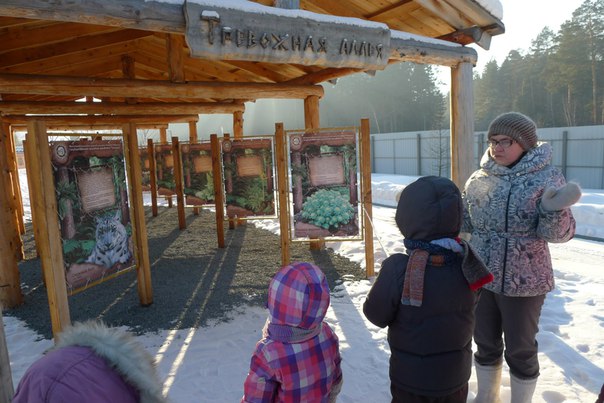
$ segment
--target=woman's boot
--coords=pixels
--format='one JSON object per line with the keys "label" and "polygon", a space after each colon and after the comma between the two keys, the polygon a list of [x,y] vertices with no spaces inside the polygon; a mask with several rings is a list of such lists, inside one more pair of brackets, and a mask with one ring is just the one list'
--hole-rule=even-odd
{"label": "woman's boot", "polygon": [[[502,368],[502,363],[490,366],[481,365],[475,362],[475,366],[478,388],[477,394],[474,400],[474,403],[501,403],[499,395],[500,391]],[[512,399],[512,403],[515,403]]]}

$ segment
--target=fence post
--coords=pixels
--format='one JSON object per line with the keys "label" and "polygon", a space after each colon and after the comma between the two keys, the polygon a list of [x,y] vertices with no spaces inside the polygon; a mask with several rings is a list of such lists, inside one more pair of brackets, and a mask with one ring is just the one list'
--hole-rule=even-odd
{"label": "fence post", "polygon": [[417,158],[417,165],[416,169],[417,169],[418,176],[422,176],[422,166],[421,162],[422,158],[421,147],[421,137],[420,133],[416,133],[416,144],[417,148],[416,152]]}
{"label": "fence post", "polygon": [[567,173],[567,168],[568,146],[568,131],[564,130],[562,134],[562,172],[565,177],[566,177]]}

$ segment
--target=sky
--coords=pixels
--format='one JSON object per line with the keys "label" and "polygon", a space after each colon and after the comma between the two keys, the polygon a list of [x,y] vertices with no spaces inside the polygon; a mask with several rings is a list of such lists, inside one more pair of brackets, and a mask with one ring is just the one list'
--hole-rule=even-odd
{"label": "sky", "polygon": [[[557,33],[562,23],[572,18],[572,14],[585,0],[566,0],[562,1],[542,0],[499,0],[503,13],[503,21],[505,28],[505,33],[492,37],[489,51],[475,45],[471,45],[478,52],[478,59],[475,71],[482,73],[485,65],[492,59],[496,60],[499,67],[511,50],[518,49],[523,53],[528,51],[532,42],[546,25]],[[450,74],[450,67],[439,67],[439,77],[446,86],[445,92],[449,90]]]}
{"label": "sky", "polygon": [[[550,244],[557,288],[548,294],[543,308],[538,336],[541,373],[532,402],[563,403],[593,403],[604,380],[604,243],[576,238],[566,244]],[[156,359],[166,395],[174,403],[239,402],[251,355],[267,316],[267,310],[257,307],[248,307],[232,313],[230,321],[199,328],[144,334],[136,337]],[[325,319],[339,336],[344,384],[337,402],[350,403],[390,403],[388,372],[389,349],[386,329],[380,329],[366,320],[362,312],[362,305],[371,285],[372,279],[353,281],[345,279],[332,289],[331,306]],[[372,174],[374,244],[376,267],[390,254],[404,251],[401,236],[394,223],[396,195],[417,177],[407,176]],[[4,324],[13,381],[16,386],[27,368],[53,344],[51,340],[44,339],[14,317],[4,316]],[[582,199],[571,209],[577,221],[577,233],[604,239],[604,190],[584,189]],[[364,250],[362,241],[349,242],[328,242],[326,246],[364,267]],[[504,366],[501,393],[503,403],[510,402],[509,370]],[[278,220],[258,220],[251,223],[278,234]],[[25,212],[30,213],[25,171],[21,170]],[[474,371],[470,380],[469,402],[476,394],[476,383]],[[145,194],[146,204],[150,204],[150,196]]]}

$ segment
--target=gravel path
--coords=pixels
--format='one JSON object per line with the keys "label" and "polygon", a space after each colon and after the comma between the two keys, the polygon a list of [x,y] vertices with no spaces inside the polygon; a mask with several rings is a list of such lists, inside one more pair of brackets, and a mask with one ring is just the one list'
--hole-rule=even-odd
{"label": "gravel path", "polygon": [[[281,262],[279,237],[269,231],[257,228],[251,223],[239,226],[232,230],[225,229],[225,248],[217,248],[215,213],[202,209],[197,216],[189,208],[186,213],[187,229],[178,230],[177,208],[160,207],[158,217],[151,217],[150,208],[146,208],[146,216],[152,277],[153,304],[142,308],[138,298],[136,274],[133,270],[68,298],[72,322],[95,318],[102,319],[110,326],[127,326],[136,334],[168,329],[196,328],[217,320],[229,320],[229,312],[245,305],[265,306],[268,283]],[[45,338],[52,337],[47,295],[42,279],[40,261],[36,256],[31,227],[24,236],[26,259],[19,264],[25,301],[20,307],[5,311],[5,315],[17,317]],[[344,279],[364,279],[364,272],[359,265],[328,250],[310,250],[307,243],[293,243],[290,249],[291,261],[312,261],[324,271],[332,289]]]}

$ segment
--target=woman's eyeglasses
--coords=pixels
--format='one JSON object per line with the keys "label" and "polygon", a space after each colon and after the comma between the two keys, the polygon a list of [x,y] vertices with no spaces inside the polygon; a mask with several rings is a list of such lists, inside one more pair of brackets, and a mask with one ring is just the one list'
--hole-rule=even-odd
{"label": "woman's eyeglasses", "polygon": [[515,143],[515,140],[511,139],[505,139],[501,140],[489,140],[488,143],[490,148],[494,149],[499,145],[505,149],[509,148],[511,145]]}

